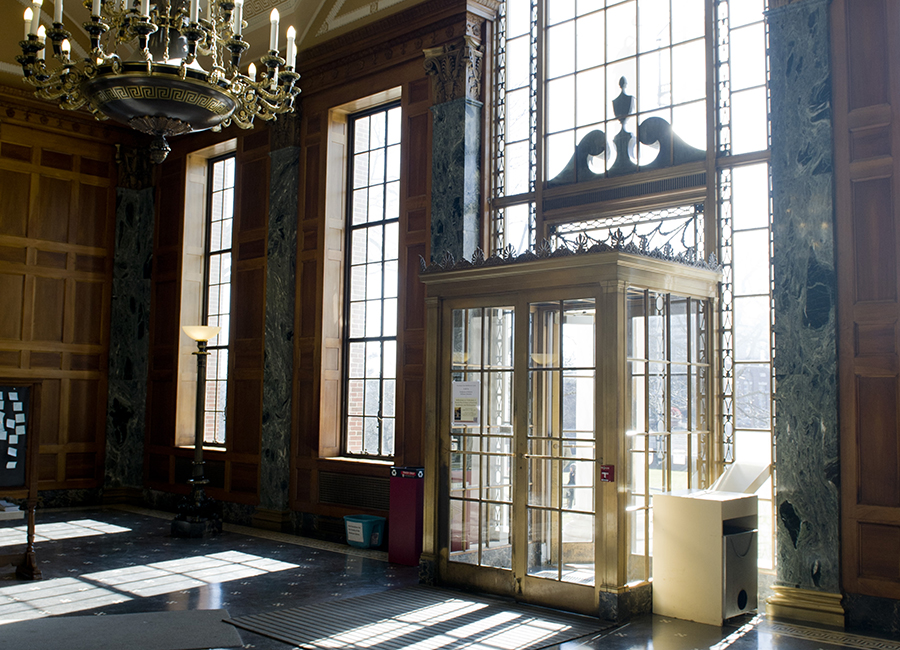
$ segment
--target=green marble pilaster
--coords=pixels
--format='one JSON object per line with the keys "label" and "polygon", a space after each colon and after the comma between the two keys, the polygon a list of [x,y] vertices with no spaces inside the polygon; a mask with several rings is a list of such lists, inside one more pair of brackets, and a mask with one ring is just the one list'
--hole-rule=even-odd
{"label": "green marble pilaster", "polygon": [[[269,526],[278,528],[288,509],[290,465],[291,400],[295,287],[299,177],[299,148],[296,144],[297,121],[292,115],[280,116],[273,128],[270,170],[266,289],[263,410],[260,477],[260,509],[268,512],[264,518]],[[271,525],[276,519],[279,523]]]}
{"label": "green marble pilaster", "polygon": [[432,80],[432,93],[435,103],[433,107],[431,190],[431,261],[442,260],[447,253],[456,259],[471,258],[476,248],[481,245],[481,131],[483,104],[478,99],[481,93],[482,54],[478,38],[467,36],[446,46],[425,49],[425,68]]}
{"label": "green marble pilaster", "polygon": [[776,446],[777,585],[830,593],[840,593],[840,543],[836,291],[834,247],[833,166],[829,0],[801,0],[769,12],[773,191],[776,410]]}
{"label": "green marble pilaster", "polygon": [[432,177],[431,247],[432,261],[441,259],[445,253],[451,253],[456,259],[471,258],[476,247],[480,246],[480,153],[482,104],[465,98],[460,98],[432,107],[433,122]]}
{"label": "green marble pilaster", "polygon": [[146,415],[146,396],[149,361],[149,319],[151,296],[151,262],[154,228],[154,191],[152,187],[133,189],[118,187],[117,192],[115,242],[113,268],[108,375],[108,392],[104,489],[140,488],[143,482],[144,430]]}

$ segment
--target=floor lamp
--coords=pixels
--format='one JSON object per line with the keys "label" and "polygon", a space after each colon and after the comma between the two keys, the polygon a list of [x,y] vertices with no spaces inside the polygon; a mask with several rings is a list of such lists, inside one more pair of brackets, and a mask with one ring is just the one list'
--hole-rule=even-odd
{"label": "floor lamp", "polygon": [[183,326],[184,333],[197,343],[197,351],[193,353],[197,358],[197,376],[195,422],[194,453],[190,483],[191,487],[190,495],[181,501],[178,507],[178,513],[172,523],[171,532],[173,536],[197,538],[216,534],[222,531],[222,521],[216,510],[216,502],[205,494],[204,487],[208,482],[204,475],[203,446],[203,435],[205,416],[205,392],[207,358],[209,354],[206,343],[220,332],[221,328],[216,326]]}

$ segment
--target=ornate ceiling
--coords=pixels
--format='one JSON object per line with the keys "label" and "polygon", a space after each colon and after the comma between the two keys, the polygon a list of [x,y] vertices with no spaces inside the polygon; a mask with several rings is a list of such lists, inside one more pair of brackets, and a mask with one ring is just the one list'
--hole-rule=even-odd
{"label": "ornate ceiling", "polygon": [[[249,24],[243,39],[251,43],[251,48],[242,58],[245,65],[259,57],[268,43],[269,15],[271,9],[278,8],[283,33],[291,24],[297,29],[300,58],[305,49],[422,2],[417,0],[245,0],[244,17]],[[24,34],[24,10],[31,5],[31,0],[1,0],[0,5],[0,84],[30,91],[31,87],[24,83],[20,68],[15,58],[21,51],[18,45]],[[84,7],[83,0],[64,0],[64,22],[68,30],[77,36],[77,42],[73,44],[73,56],[84,57],[88,48],[88,41],[80,25],[89,19],[89,10]],[[43,0],[41,23],[48,26],[52,20],[55,0]],[[208,0],[201,0],[202,5]]]}

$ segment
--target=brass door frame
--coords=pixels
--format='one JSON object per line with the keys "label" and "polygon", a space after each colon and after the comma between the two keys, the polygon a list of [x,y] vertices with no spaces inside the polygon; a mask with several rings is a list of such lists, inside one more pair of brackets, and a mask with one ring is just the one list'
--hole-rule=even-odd
{"label": "brass door frame", "polygon": [[[627,391],[618,389],[625,385],[626,291],[632,287],[715,301],[719,273],[632,254],[612,252],[522,262],[496,267],[443,272],[422,276],[430,295],[427,301],[426,420],[426,503],[423,565],[433,567],[437,583],[477,589],[526,601],[595,615],[600,613],[603,594],[622,594],[637,586],[627,584],[628,539],[626,522],[626,454],[624,434]],[[523,552],[521,540],[527,540],[527,415],[529,303],[590,298],[595,300],[595,413],[594,521],[595,585],[591,586],[527,576],[527,551]],[[449,562],[449,411],[451,387],[447,372],[451,364],[452,310],[479,307],[511,307],[515,308],[513,370],[514,447],[512,533],[512,570]],[[616,466],[615,482],[601,483],[601,468],[604,464]],[[710,417],[714,417],[714,400],[710,400]],[[713,352],[711,335],[707,349]],[[716,322],[710,322],[710,335]],[[708,395],[715,395],[712,384]]]}

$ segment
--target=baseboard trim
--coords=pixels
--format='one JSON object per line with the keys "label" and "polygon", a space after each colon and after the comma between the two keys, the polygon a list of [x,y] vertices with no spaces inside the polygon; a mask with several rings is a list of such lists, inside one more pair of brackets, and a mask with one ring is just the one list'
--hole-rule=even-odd
{"label": "baseboard trim", "polygon": [[143,493],[140,488],[126,487],[119,487],[115,488],[102,488],[101,501],[104,505],[124,504],[131,505],[141,505],[143,502]]}
{"label": "baseboard trim", "polygon": [[815,591],[784,586],[773,585],[774,595],[768,598],[766,602],[766,612],[768,616],[777,619],[782,619],[815,623],[840,628],[845,628],[845,613],[842,603],[842,594]]}
{"label": "baseboard trim", "polygon": [[252,525],[256,528],[278,532],[286,532],[290,527],[291,512],[288,510],[277,510],[262,508],[257,508],[252,517]]}

